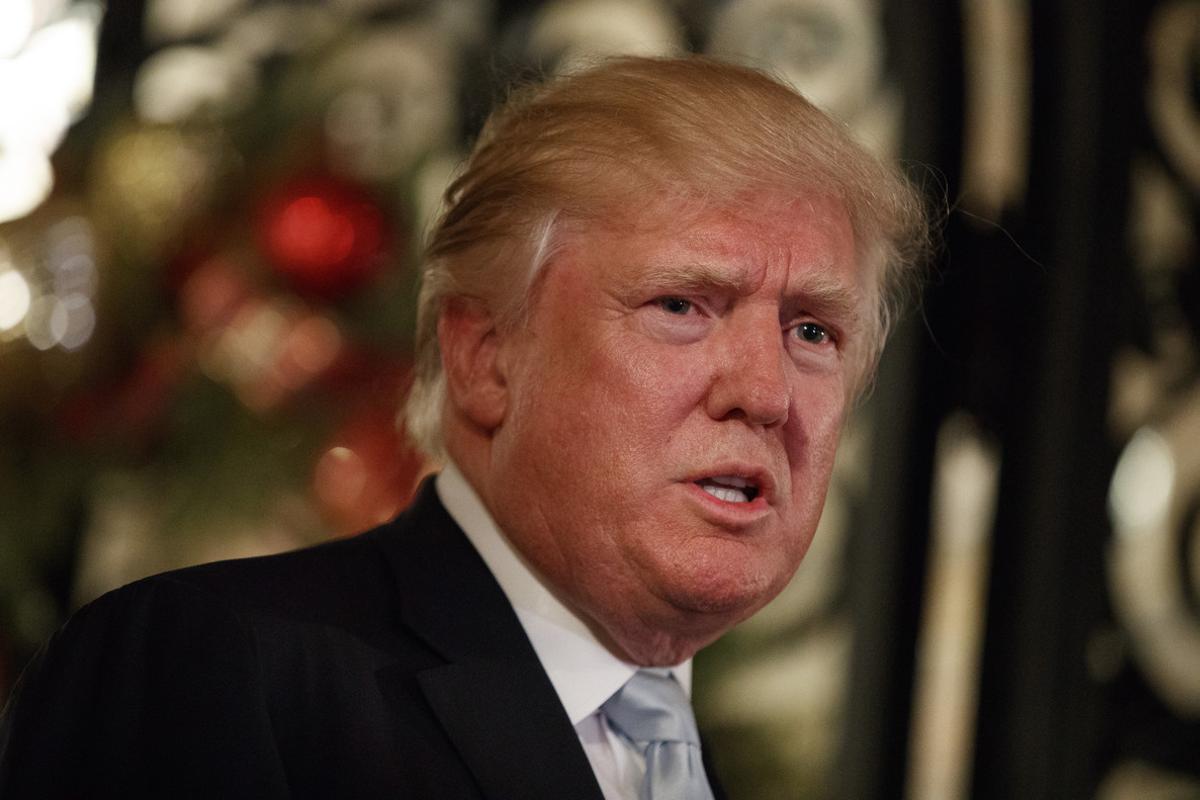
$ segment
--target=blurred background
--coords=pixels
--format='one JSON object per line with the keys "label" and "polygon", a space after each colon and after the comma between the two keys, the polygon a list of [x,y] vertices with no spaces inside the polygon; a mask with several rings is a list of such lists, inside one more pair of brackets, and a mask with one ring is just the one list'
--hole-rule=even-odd
{"label": "blurred background", "polygon": [[900,160],[948,217],[927,293],[890,345],[875,391],[850,422],[819,536],[791,587],[767,610],[698,657],[696,705],[733,798],[1200,798],[1200,35],[1200,1],[914,0],[329,0],[325,2],[218,0],[1,0],[0,5],[0,703],[36,647],[81,603],[139,576],[198,561],[271,552],[351,534],[396,514],[430,465],[408,448],[394,418],[408,378],[416,275],[422,238],[447,182],[491,106],[513,83],[573,68],[593,54],[706,51],[771,69],[846,122],[868,147]]}

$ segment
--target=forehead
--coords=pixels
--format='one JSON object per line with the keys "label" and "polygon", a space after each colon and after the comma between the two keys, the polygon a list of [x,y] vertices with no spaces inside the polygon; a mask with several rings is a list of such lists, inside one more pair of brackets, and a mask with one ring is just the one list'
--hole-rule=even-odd
{"label": "forehead", "polygon": [[799,198],[758,192],[715,206],[659,201],[637,211],[623,211],[599,226],[588,226],[578,231],[577,242],[583,248],[602,256],[594,261],[601,280],[617,282],[657,281],[686,288],[713,285],[742,295],[762,290],[790,294],[818,288],[864,295],[853,229],[843,203],[822,194]]}

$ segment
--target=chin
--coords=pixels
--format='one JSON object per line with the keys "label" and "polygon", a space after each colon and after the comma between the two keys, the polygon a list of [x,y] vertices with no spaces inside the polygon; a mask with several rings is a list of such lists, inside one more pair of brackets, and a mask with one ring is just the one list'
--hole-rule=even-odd
{"label": "chin", "polygon": [[730,595],[716,596],[705,593],[670,591],[665,594],[651,594],[635,591],[625,597],[640,595],[640,603],[613,608],[606,603],[591,606],[591,613],[586,613],[586,606],[579,606],[600,640],[619,658],[644,667],[673,666],[691,658],[696,652],[714,641],[758,608],[765,600]]}
{"label": "chin", "polygon": [[756,585],[709,586],[700,591],[695,587],[688,587],[668,593],[665,598],[679,617],[695,619],[699,626],[717,631],[712,640],[754,614],[779,593],[773,586]]}
{"label": "chin", "polygon": [[765,579],[731,581],[727,574],[716,580],[709,579],[702,584],[692,581],[674,584],[660,585],[659,606],[651,613],[639,617],[636,624],[625,626],[618,624],[608,627],[609,634],[630,661],[641,666],[672,666],[687,659],[757,611],[778,593],[782,586]]}
{"label": "chin", "polygon": [[768,557],[761,553],[759,558],[747,558],[740,548],[736,553],[727,553],[722,549],[709,553],[707,558],[697,559],[688,563],[667,565],[658,582],[660,596],[679,611],[732,620],[729,625],[736,624],[752,614],[776,596],[786,585],[795,569],[781,569],[778,556]]}

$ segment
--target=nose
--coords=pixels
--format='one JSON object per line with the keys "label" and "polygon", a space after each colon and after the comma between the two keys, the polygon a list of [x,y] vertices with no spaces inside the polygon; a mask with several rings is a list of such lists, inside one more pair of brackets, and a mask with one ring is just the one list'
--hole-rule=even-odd
{"label": "nose", "polygon": [[708,415],[715,420],[739,419],[756,426],[770,427],[783,425],[789,418],[791,393],[787,357],[777,320],[772,320],[770,325],[759,325],[753,332],[744,327],[731,333],[720,357],[714,360],[717,366],[706,402]]}

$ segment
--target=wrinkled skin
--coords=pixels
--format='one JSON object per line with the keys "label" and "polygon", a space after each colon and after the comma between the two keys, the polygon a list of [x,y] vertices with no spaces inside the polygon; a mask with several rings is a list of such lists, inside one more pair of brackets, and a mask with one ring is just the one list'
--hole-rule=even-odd
{"label": "wrinkled skin", "polygon": [[[525,558],[618,656],[643,665],[677,664],[761,607],[786,585],[807,550],[818,522],[864,334],[862,319],[868,296],[846,210],[835,201],[815,196],[794,201],[764,194],[734,208],[712,209],[677,220],[657,210],[646,224],[613,223],[571,231],[541,277],[527,324],[511,332],[497,331],[486,311],[470,304],[451,305],[439,326],[450,389],[446,430],[449,449],[499,524]],[[750,485],[749,493],[718,498],[701,487],[709,479]]]}

